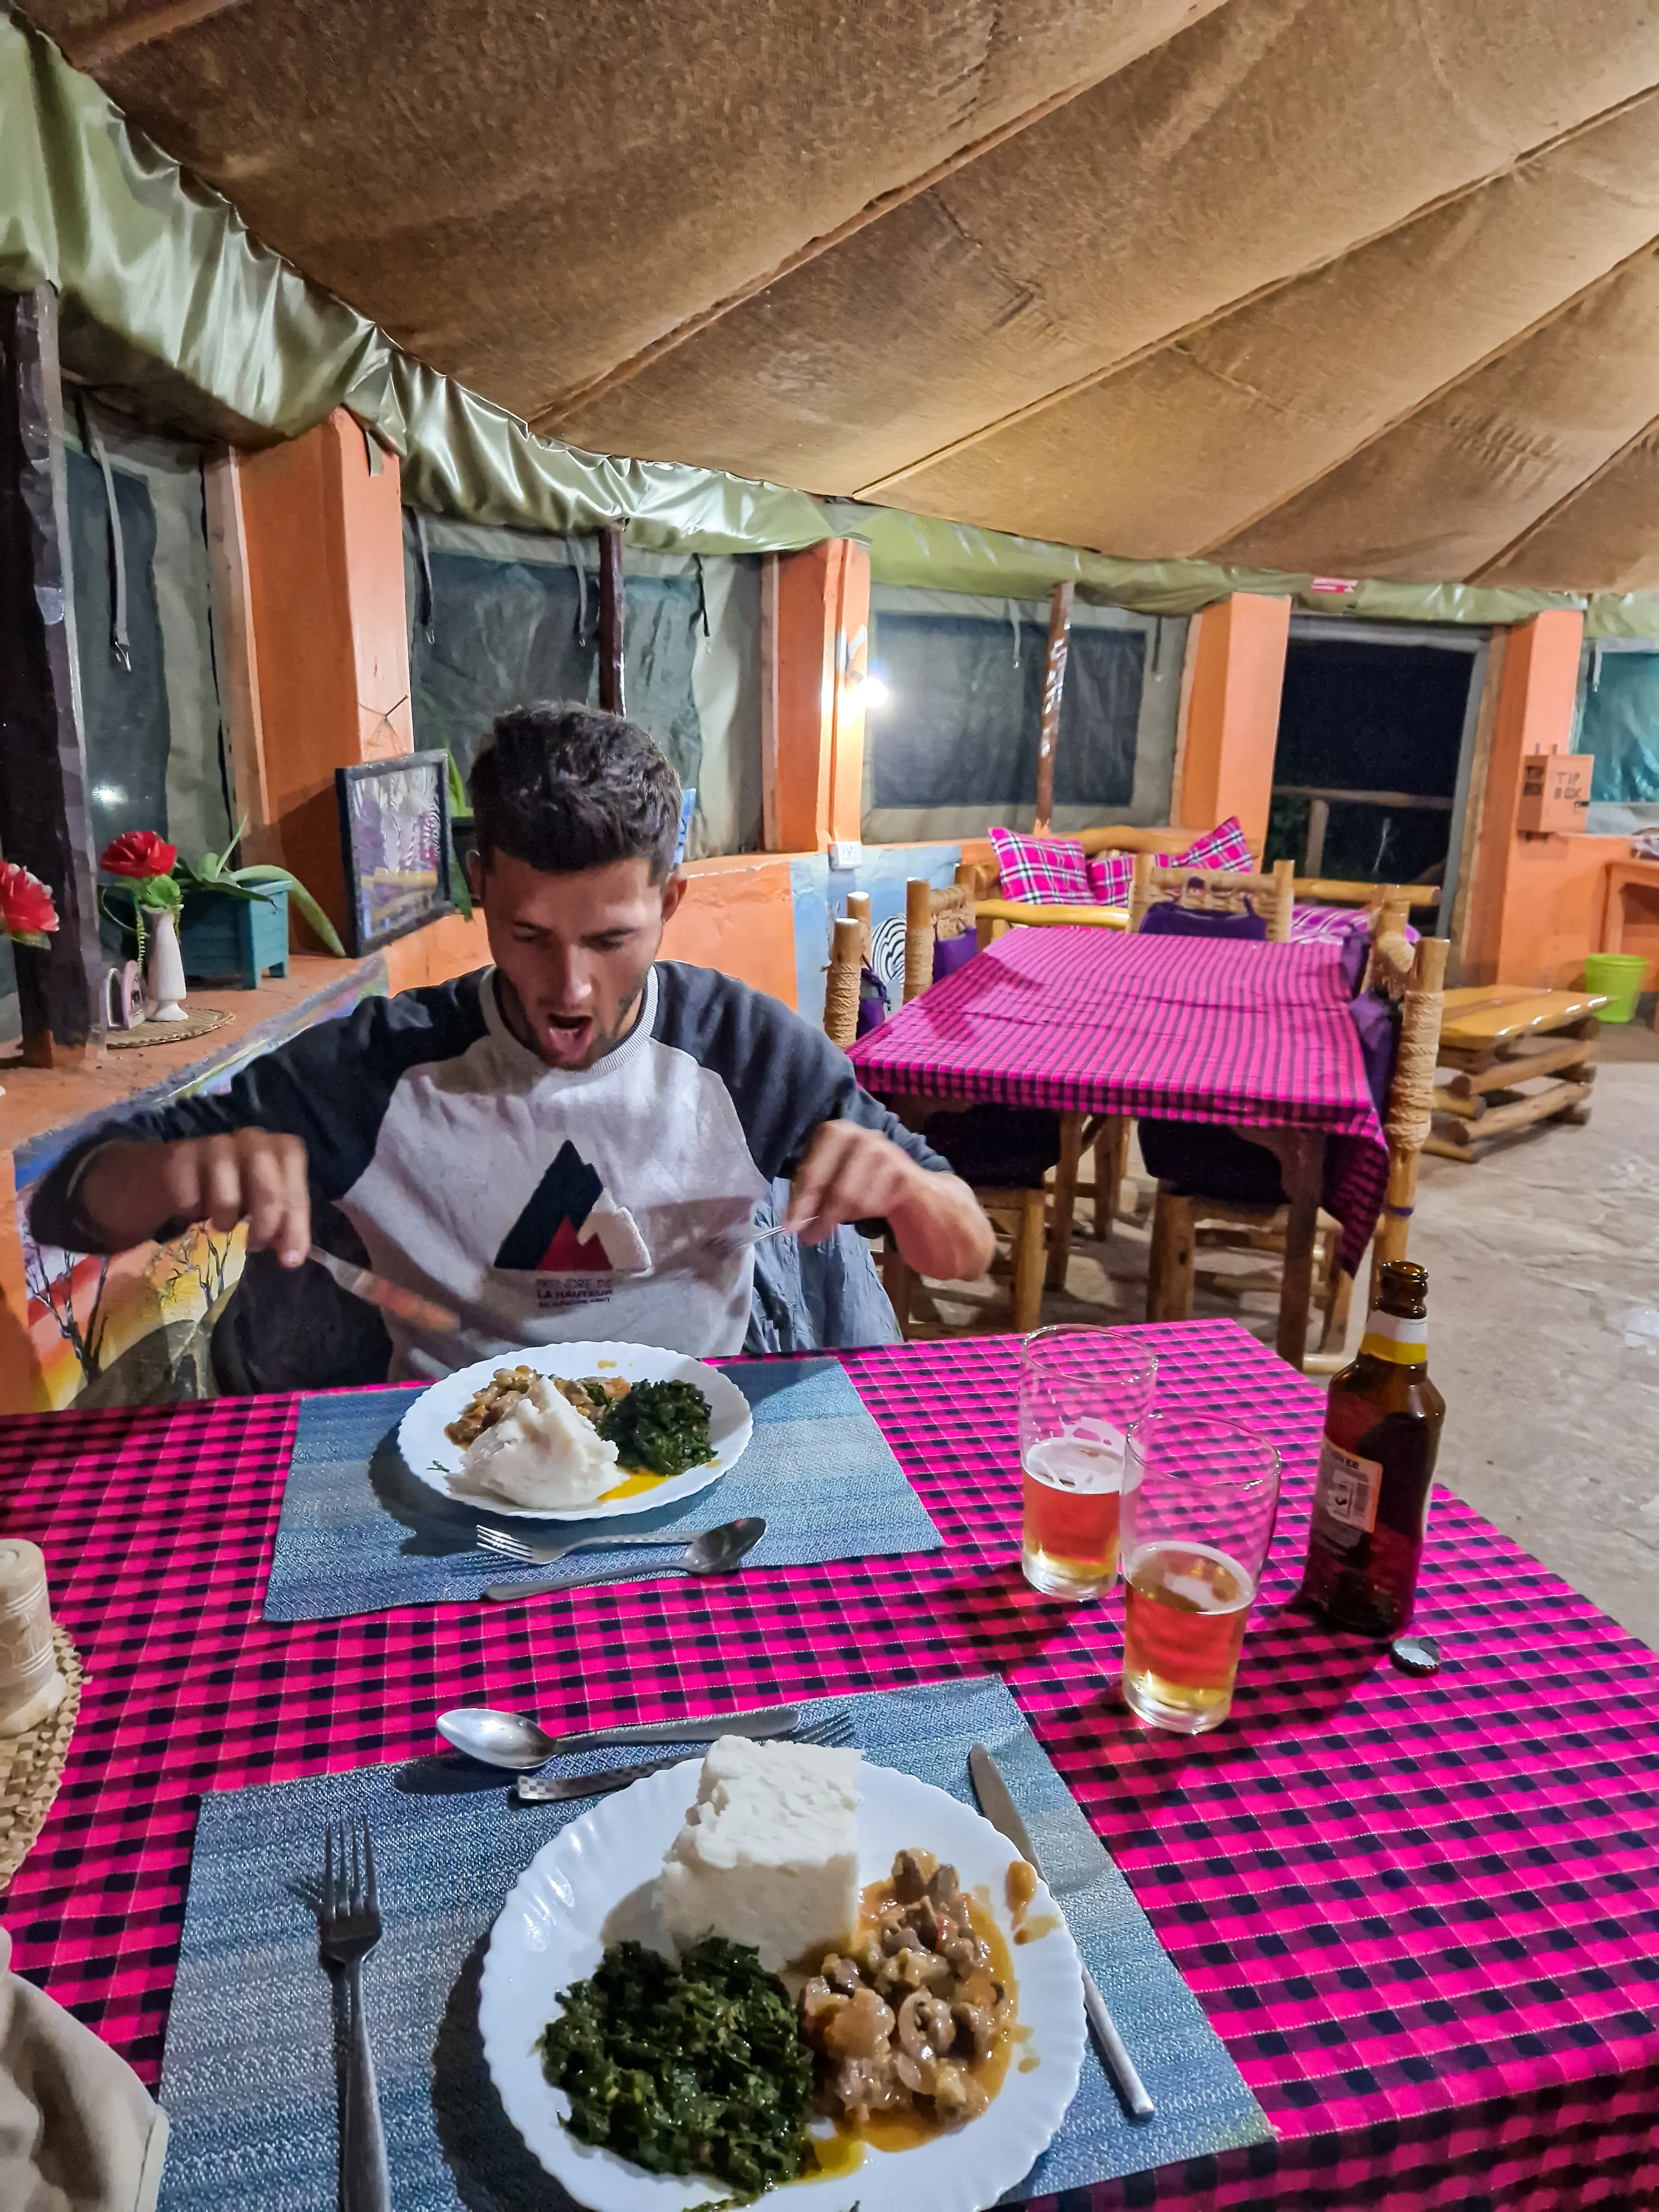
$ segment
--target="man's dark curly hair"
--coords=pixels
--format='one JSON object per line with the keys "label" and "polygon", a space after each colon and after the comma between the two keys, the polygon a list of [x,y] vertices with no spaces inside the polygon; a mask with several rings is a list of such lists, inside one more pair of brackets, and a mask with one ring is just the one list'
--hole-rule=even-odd
{"label": "man's dark curly hair", "polygon": [[647,860],[653,884],[664,882],[672,867],[678,832],[682,787],[673,769],[646,731],[622,717],[571,703],[531,702],[497,716],[473,764],[469,784],[477,849],[484,869],[499,852],[547,873],[568,873],[636,857]]}

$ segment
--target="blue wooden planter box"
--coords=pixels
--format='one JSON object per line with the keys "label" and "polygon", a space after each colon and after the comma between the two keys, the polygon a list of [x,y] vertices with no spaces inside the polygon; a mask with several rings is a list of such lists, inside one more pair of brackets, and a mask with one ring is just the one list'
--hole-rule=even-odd
{"label": "blue wooden planter box", "polygon": [[185,974],[189,981],[234,978],[243,989],[254,990],[266,970],[283,977],[289,972],[288,889],[277,884],[252,901],[216,891],[186,891],[179,935]]}

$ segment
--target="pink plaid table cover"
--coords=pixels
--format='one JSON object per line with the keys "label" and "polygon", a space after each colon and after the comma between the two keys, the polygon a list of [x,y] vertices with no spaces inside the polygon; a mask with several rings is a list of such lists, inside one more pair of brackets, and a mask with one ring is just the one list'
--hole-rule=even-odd
{"label": "pink plaid table cover", "polygon": [[1323,1203],[1343,1226],[1342,1265],[1354,1272],[1377,1218],[1388,1176],[1386,1139],[1368,1090],[1338,945],[1272,945],[1057,927],[1012,930],[854,1044],[850,1054],[868,1090],[1225,1125],[1323,1130],[1328,1138]]}
{"label": "pink plaid table cover", "polygon": [[1285,1456],[1285,1499],[1229,1725],[1196,1741],[1146,1733],[1117,1704],[1121,1604],[1069,1609],[1039,1601],[1018,1577],[1014,1342],[990,1339],[849,1353],[845,1363],[948,1540],[939,1555],[747,1575],[729,1585],[659,1582],[506,1607],[453,1606],[282,1628],[258,1617],[297,1401],[237,1401],[14,1419],[0,1436],[0,1489],[9,1528],[44,1544],[58,1610],[91,1668],[61,1796],[5,1902],[17,1963],[156,2081],[201,1793],[430,1753],[434,1713],[462,1700],[538,1712],[561,1726],[660,1717],[998,1669],[1119,1863],[1279,2132],[1278,2143],[1160,2171],[1093,2191],[1092,2212],[1141,2205],[1516,2211],[1652,2203],[1659,2189],[1659,1718],[1656,1658],[1460,1503],[1437,1492],[1419,1620],[1441,1638],[1446,1665],[1432,1680],[1398,1675],[1375,1649],[1289,1613],[1304,1542],[1322,1395],[1230,1322],[1154,1329],[1165,1402],[1227,1412],[1276,1439]]}

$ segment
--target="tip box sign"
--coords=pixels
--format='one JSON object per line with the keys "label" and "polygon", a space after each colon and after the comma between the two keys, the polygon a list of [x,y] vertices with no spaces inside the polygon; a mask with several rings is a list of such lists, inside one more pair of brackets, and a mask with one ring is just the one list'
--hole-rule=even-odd
{"label": "tip box sign", "polygon": [[1539,835],[1583,830],[1589,801],[1594,757],[1547,752],[1529,754],[1523,758],[1522,789],[1516,819],[1517,829],[1524,834]]}

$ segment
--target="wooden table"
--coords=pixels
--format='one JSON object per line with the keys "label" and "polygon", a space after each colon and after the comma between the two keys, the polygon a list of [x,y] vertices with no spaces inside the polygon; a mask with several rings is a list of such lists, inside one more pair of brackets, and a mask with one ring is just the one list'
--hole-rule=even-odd
{"label": "wooden table", "polygon": [[[1437,1084],[1433,1102],[1439,1119],[1425,1150],[1468,1164],[1477,1158],[1476,1145],[1534,1122],[1557,1117],[1586,1120],[1600,1036],[1595,1010],[1607,1003],[1605,996],[1582,991],[1536,991],[1518,984],[1466,987],[1446,991],[1438,1059],[1441,1069],[1454,1071]],[[1517,1086],[1540,1078],[1551,1078],[1542,1091],[1523,1094]]]}
{"label": "wooden table", "polygon": [[[1608,864],[1601,950],[1613,954],[1623,951],[1626,926],[1631,918],[1627,894],[1632,891],[1647,897],[1650,925],[1659,919],[1659,860],[1630,859]],[[1653,1026],[1659,1030],[1659,1007],[1656,1007]]]}
{"label": "wooden table", "polygon": [[1628,916],[1626,893],[1632,889],[1650,893],[1659,902],[1659,860],[1633,859],[1608,863],[1606,905],[1601,950],[1613,953],[1622,951],[1624,931]]}
{"label": "wooden table", "polygon": [[1277,1152],[1296,1175],[1278,1344],[1283,1358],[1299,1367],[1304,1348],[1314,1239],[1320,1202],[1343,1225],[1342,1267],[1352,1274],[1378,1217],[1389,1166],[1386,1139],[1370,1095],[1339,947],[1330,944],[1275,945],[1054,927],[1014,929],[856,1042],[850,1054],[866,1087],[890,1097],[1051,1108],[1064,1118],[1049,1256],[1058,1276],[1070,1231],[1079,1132],[1083,1115],[1182,1120],[1229,1127]]}

